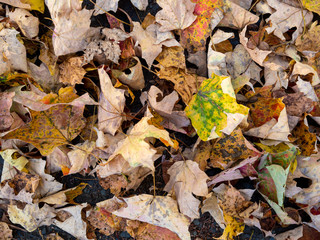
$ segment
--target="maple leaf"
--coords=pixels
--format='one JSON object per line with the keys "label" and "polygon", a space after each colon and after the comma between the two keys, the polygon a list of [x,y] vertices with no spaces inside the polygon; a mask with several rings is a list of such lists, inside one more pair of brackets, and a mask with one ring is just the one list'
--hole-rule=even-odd
{"label": "maple leaf", "polygon": [[18,224],[19,224],[24,227],[27,231],[31,232],[35,230],[39,227],[44,225],[48,226],[49,225],[53,222],[53,218],[56,216],[55,211],[55,210],[46,204],[40,209],[38,205],[39,204],[27,204],[23,209],[19,209],[17,206],[9,204],[8,208],[8,212],[9,216],[11,222]]}
{"label": "maple leaf", "polygon": [[120,89],[116,89],[112,84],[111,80],[108,75],[103,68],[98,70],[101,88],[100,97],[100,102],[99,100],[100,105],[98,109],[98,128],[102,131],[114,135],[120,126],[123,119],[122,115],[125,105],[125,98],[124,94],[125,90]]}
{"label": "maple leaf", "polygon": [[162,32],[164,32],[179,29],[184,29],[190,26],[194,21],[197,17],[198,16],[193,15],[194,9],[196,4],[191,2],[191,0],[184,0],[183,2],[176,0],[172,1],[164,0],[157,0],[157,4],[162,8],[156,15],[155,17],[157,22],[161,24],[162,26],[158,29]]}
{"label": "maple leaf", "polygon": [[157,151],[151,147],[145,140],[151,137],[159,139],[167,145],[176,148],[178,143],[171,139],[168,132],[164,130],[160,129],[149,123],[152,117],[143,117],[132,129],[125,139],[120,141],[117,145],[117,147],[106,163],[111,162],[117,155],[121,155],[130,165],[132,167],[144,166],[154,171],[154,158]]}
{"label": "maple leaf", "polygon": [[214,74],[211,79],[204,80],[198,90],[198,93],[194,96],[185,110],[186,114],[190,118],[195,129],[201,140],[205,141],[216,138],[221,137],[223,133],[230,134],[247,116],[249,109],[242,105],[237,104],[231,82],[230,77],[221,77]]}
{"label": "maple leaf", "polygon": [[55,106],[45,111],[38,112],[30,110],[32,118],[31,122],[8,134],[3,137],[5,139],[18,139],[32,144],[40,150],[41,154],[45,156],[52,152],[55,147],[62,145],[67,144],[77,136],[85,126],[85,119],[83,116],[84,106],[66,106],[58,105],[60,106]]}
{"label": "maple leaf", "polygon": [[211,1],[203,0],[192,0],[192,2],[196,3],[194,13],[197,17],[195,21],[187,28],[181,31],[180,36],[180,42],[182,46],[186,48],[190,51],[194,51],[205,50],[206,40],[209,36],[211,32],[210,25],[210,19],[212,14],[216,8],[221,8],[223,4],[223,0],[209,0]]}
{"label": "maple leaf", "polygon": [[210,151],[210,159],[209,166],[217,168],[226,169],[236,162],[243,159],[247,159],[248,157],[252,157],[258,155],[258,151],[249,143],[243,135],[241,129],[237,127],[230,135],[224,136],[216,141],[215,143],[211,144]]}
{"label": "maple leaf", "polygon": [[198,196],[205,196],[208,194],[208,190],[206,182],[208,177],[199,167],[197,163],[190,160],[180,161],[176,162],[169,168],[167,172],[170,176],[170,180],[164,188],[164,191],[170,192],[172,188],[176,194],[179,206],[180,212],[192,219],[200,217],[198,209],[199,207],[200,201],[193,196],[192,193]]}
{"label": "maple leaf", "polygon": [[302,31],[304,26],[304,25],[308,25],[311,21],[313,16],[311,12],[297,8],[285,3],[274,0],[267,0],[268,5],[276,10],[266,21],[271,21],[272,25],[265,30],[269,33],[273,32],[275,36],[279,37],[280,39],[285,40],[284,33],[286,32],[291,28],[296,27],[296,29],[292,36],[292,39],[295,40]]}
{"label": "maple leaf", "polygon": [[173,33],[169,32],[160,32],[160,24],[153,24],[149,25],[146,29],[143,29],[139,22],[133,22],[134,27],[132,32],[130,34],[136,42],[137,40],[141,47],[142,56],[146,61],[150,68],[155,58],[161,53],[163,45],[169,47],[175,46],[179,46],[179,44],[174,38]]}
{"label": "maple leaf", "polygon": [[116,198],[97,203],[97,206],[103,208],[101,207],[109,206],[111,202],[116,200],[125,203],[127,206],[118,208],[110,212],[119,217],[127,218],[133,220],[137,220],[148,223],[165,228],[169,229],[170,231],[174,232],[183,240],[187,240],[191,239],[188,229],[190,222],[184,215],[179,212],[176,201],[169,197],[158,196],[154,196],[146,194],[135,196],[128,198],[123,198],[123,201]]}

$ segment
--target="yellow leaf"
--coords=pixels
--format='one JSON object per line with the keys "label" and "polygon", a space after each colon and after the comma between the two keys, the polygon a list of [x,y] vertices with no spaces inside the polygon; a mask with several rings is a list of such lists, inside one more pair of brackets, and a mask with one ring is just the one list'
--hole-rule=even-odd
{"label": "yellow leaf", "polygon": [[31,9],[32,10],[36,10],[42,13],[44,13],[44,0],[20,0],[21,2],[22,3],[29,4]]}

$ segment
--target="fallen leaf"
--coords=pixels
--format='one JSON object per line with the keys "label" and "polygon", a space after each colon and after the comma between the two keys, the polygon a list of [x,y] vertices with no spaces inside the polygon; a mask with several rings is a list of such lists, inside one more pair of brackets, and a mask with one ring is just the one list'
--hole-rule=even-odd
{"label": "fallen leaf", "polygon": [[69,84],[73,86],[76,84],[80,84],[82,83],[82,79],[86,73],[86,72],[82,67],[83,58],[81,57],[72,57],[65,61],[61,64],[59,66],[60,72],[59,81],[65,84]]}
{"label": "fallen leaf", "polygon": [[184,69],[186,68],[185,57],[183,48],[179,46],[175,47],[163,47],[163,48],[162,52],[158,55],[156,59],[159,63],[162,66],[166,68],[171,67],[179,68]]}
{"label": "fallen leaf", "polygon": [[68,106],[58,105],[60,106],[55,106],[45,111],[38,112],[30,110],[32,118],[31,122],[25,125],[14,131],[9,133],[2,138],[7,139],[19,139],[32,144],[39,149],[42,155],[46,156],[53,151],[55,147],[67,144],[79,134],[85,125],[85,120],[83,117],[84,106]]}
{"label": "fallen leaf", "polygon": [[263,63],[266,58],[272,51],[262,50],[261,50],[257,47],[255,47],[252,49],[248,47],[248,42],[250,41],[246,37],[245,35],[247,31],[247,25],[241,32],[239,35],[240,41],[241,44],[243,45],[250,55],[252,59],[253,60],[261,66],[262,66],[265,64]]}
{"label": "fallen leaf", "polygon": [[159,29],[159,31],[163,32],[180,29],[184,29],[188,27],[193,23],[197,16],[193,15],[194,9],[196,4],[189,0],[177,1],[157,0],[157,4],[162,8],[155,16],[156,20],[161,26]]}
{"label": "fallen leaf", "polygon": [[99,101],[100,105],[98,109],[98,128],[105,133],[109,133],[114,135],[121,125],[123,118],[122,114],[124,109],[125,103],[125,98],[124,94],[125,90],[117,89],[113,86],[110,78],[103,68],[98,70],[101,88],[100,99]]}
{"label": "fallen leaf", "polygon": [[88,239],[86,234],[87,228],[87,223],[83,221],[81,214],[82,209],[86,207],[87,207],[87,203],[82,203],[82,204],[75,206],[60,208],[58,211],[62,211],[66,212],[71,216],[67,218],[67,219],[63,221],[59,221],[58,219],[53,219],[53,224],[65,231],[69,233],[77,238],[81,239],[86,240]]}
{"label": "fallen leaf", "polygon": [[[87,39],[90,39],[93,32],[90,28],[90,20],[93,10],[81,9],[81,5],[77,2],[68,4],[66,0],[65,0],[58,4],[53,1],[47,1],[45,2],[50,12],[52,20],[55,26],[52,41],[54,49],[55,55],[59,56],[77,52],[85,49],[88,43]],[[73,3],[75,7],[72,6]]]}
{"label": "fallen leaf", "polygon": [[23,33],[27,38],[33,38],[37,36],[38,36],[39,30],[39,20],[38,18],[33,16],[30,12],[24,9],[16,8],[13,12],[9,12],[9,17],[12,21],[16,22]]}
{"label": "fallen leaf", "polygon": [[237,104],[232,86],[230,77],[221,77],[214,74],[211,79],[204,80],[198,90],[198,93],[194,96],[185,110],[186,114],[190,118],[195,129],[201,140],[205,141],[216,138],[221,137],[222,133],[229,134],[247,117],[248,110],[245,106]]}
{"label": "fallen leaf", "polygon": [[192,194],[199,196],[205,196],[208,194],[208,190],[206,182],[208,177],[199,167],[197,163],[190,160],[180,161],[176,162],[169,168],[167,172],[170,176],[170,180],[169,181],[164,188],[164,191],[170,192],[173,189],[177,197],[177,201],[179,206],[180,212],[189,217],[193,220],[194,218],[198,218],[200,217],[198,209],[199,207],[200,201],[193,196]]}
{"label": "fallen leaf", "polygon": [[149,124],[151,117],[144,117],[135,125],[125,139],[120,141],[117,146],[113,153],[105,164],[107,164],[113,160],[117,155],[121,155],[130,165],[132,167],[144,166],[154,171],[154,166],[153,159],[156,153],[156,150],[150,147],[150,145],[144,140],[147,138],[157,138],[164,142],[167,146],[171,146],[176,147],[178,142],[174,142],[169,136],[169,133],[166,131]]}
{"label": "fallen leaf", "polygon": [[94,6],[94,11],[93,15],[95,16],[100,14],[104,14],[109,11],[111,11],[116,12],[118,8],[118,4],[119,0],[97,0]]}
{"label": "fallen leaf", "polygon": [[303,226],[301,226],[294,229],[287,231],[283,233],[277,234],[275,237],[276,240],[297,240],[302,238],[303,236]]}
{"label": "fallen leaf", "polygon": [[241,29],[245,27],[247,25],[256,23],[259,19],[259,17],[251,13],[237,4],[231,1],[226,1],[226,4],[227,8],[225,11],[223,19],[219,22],[219,26],[226,27],[234,28],[237,29]]}
{"label": "fallen leaf", "polygon": [[141,11],[145,11],[148,5],[148,1],[146,0],[131,0],[131,3],[137,8]]}
{"label": "fallen leaf", "polygon": [[249,157],[253,157],[259,153],[254,151],[254,147],[245,139],[240,128],[236,128],[230,135],[225,135],[214,143],[212,145],[211,149],[209,166],[216,168],[219,168],[223,170],[229,168],[233,164],[238,161],[240,161],[248,158]]}
{"label": "fallen leaf", "polygon": [[309,131],[309,127],[302,121],[300,121],[297,125],[292,131],[291,134],[295,139],[293,143],[300,147],[299,148],[303,156],[309,156],[312,154],[317,152],[316,144],[317,140],[316,134]]}
{"label": "fallen leaf", "polygon": [[181,31],[180,36],[180,42],[183,47],[188,49],[189,52],[194,52],[204,50],[206,44],[206,40],[210,35],[211,31],[210,24],[210,20],[211,16],[215,9],[221,8],[223,4],[223,0],[215,0],[211,1],[199,0],[193,0],[192,2],[196,3],[194,13],[197,17],[195,21],[191,25],[185,29]]}
{"label": "fallen leaf", "polygon": [[160,54],[162,50],[162,46],[172,47],[175,46],[179,46],[179,43],[174,39],[174,35],[170,32],[160,32],[160,25],[156,24],[151,24],[145,29],[143,29],[139,22],[133,22],[133,31],[129,35],[137,42],[138,42],[141,47],[142,56],[146,61],[150,69],[152,64],[156,57]]}
{"label": "fallen leaf", "polygon": [[218,198],[215,194],[211,192],[209,197],[203,201],[203,205],[201,209],[202,213],[209,212],[214,219],[219,225],[220,227],[224,229],[226,224],[224,220],[223,211],[220,207],[219,205]]}
{"label": "fallen leaf", "polygon": [[75,145],[73,150],[69,151],[67,155],[69,159],[71,167],[70,168],[68,174],[72,174],[88,169],[91,164],[92,164],[89,159],[89,156],[95,147],[95,142],[91,141],[85,141],[84,143]]}
{"label": "fallen leaf", "polygon": [[56,215],[54,209],[50,207],[46,204],[41,208],[39,208],[38,204],[27,204],[23,209],[19,209],[17,206],[9,204],[8,208],[8,212],[10,221],[14,223],[19,224],[24,227],[27,231],[31,232],[35,230],[39,227],[44,225],[47,226],[51,225],[53,221],[53,219]]}
{"label": "fallen leaf", "polygon": [[[179,213],[178,209],[177,204],[172,198],[168,197],[157,196],[155,197],[151,195],[144,194],[128,198],[123,198],[123,200],[127,206],[111,212],[117,216],[149,223],[158,226],[169,229],[171,231],[176,233],[181,239],[186,240],[191,239],[188,229],[190,222],[183,214]],[[102,202],[96,203],[98,207],[102,208],[110,202],[110,199]]]}
{"label": "fallen leaf", "polygon": [[10,113],[10,109],[12,105],[12,98],[14,97],[14,93],[2,92],[0,94],[0,107],[1,105],[0,114],[0,132],[10,129],[11,125],[13,124],[14,120]]}
{"label": "fallen leaf", "polygon": [[[5,150],[0,152],[0,154],[4,161],[5,161],[11,165],[12,166],[13,166],[20,171],[24,170],[26,165],[29,162],[27,158],[23,156],[20,155],[17,150],[13,149],[7,149]],[[3,179],[2,180],[3,182]]]}
{"label": "fallen leaf", "polygon": [[275,9],[275,12],[271,14],[271,16],[265,21],[271,21],[272,25],[265,30],[269,33],[273,32],[275,36],[279,37],[282,40],[286,40],[283,34],[293,27],[297,28],[292,35],[293,42],[303,30],[303,27],[311,22],[313,14],[305,10],[291,6],[288,4],[274,0],[267,0],[268,5],[274,9]]}
{"label": "fallen leaf", "polygon": [[0,59],[0,73],[1,75],[12,70],[20,70],[24,72],[27,72],[27,68],[26,49],[24,45],[18,40],[16,36],[19,32],[13,29],[12,29],[5,28],[0,31],[0,46],[1,50]]}
{"label": "fallen leaf", "polygon": [[42,13],[44,13],[44,0],[22,0],[24,1],[16,0],[2,0],[2,2],[16,7],[23,8],[30,10],[36,10]]}
{"label": "fallen leaf", "polygon": [[54,177],[46,173],[45,172],[46,161],[45,161],[41,159],[30,159],[28,166],[28,168],[29,172],[37,176],[39,176],[39,183],[36,189],[34,198],[39,198],[47,196],[57,192],[61,190],[63,186],[63,184],[62,184],[57,181],[56,181]]}
{"label": "fallen leaf", "polygon": [[309,0],[302,0],[302,3],[304,7],[310,11],[315,12],[315,13],[320,14],[320,6],[318,2],[317,1]]}
{"label": "fallen leaf", "polygon": [[320,26],[316,24],[318,23],[317,22],[313,22],[315,23],[312,23],[308,31],[308,32],[303,35],[300,35],[297,39],[295,43],[297,50],[302,52],[305,51],[314,51],[316,52],[320,50],[319,43],[318,45],[319,40],[317,36],[319,35],[320,30]]}
{"label": "fallen leaf", "polygon": [[2,233],[2,238],[5,239],[11,239],[13,238],[12,231],[9,227],[7,223],[4,222],[0,222],[0,230]]}

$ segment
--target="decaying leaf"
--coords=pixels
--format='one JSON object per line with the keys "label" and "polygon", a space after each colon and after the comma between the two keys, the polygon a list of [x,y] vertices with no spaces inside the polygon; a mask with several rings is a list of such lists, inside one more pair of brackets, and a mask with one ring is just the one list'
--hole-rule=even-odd
{"label": "decaying leaf", "polygon": [[211,145],[210,158],[209,166],[217,168],[226,169],[239,160],[243,160],[249,158],[247,157],[252,157],[258,154],[250,143],[244,137],[240,128],[236,128],[230,135],[226,135],[219,139]]}
{"label": "decaying leaf", "polygon": [[59,81],[65,84],[75,85],[76,84],[80,84],[82,83],[82,79],[86,73],[86,71],[82,68],[82,64],[83,60],[81,57],[72,57],[65,61],[61,64],[59,66],[60,70],[60,74]]}
{"label": "decaying leaf", "polygon": [[52,152],[55,147],[66,144],[77,136],[85,126],[85,120],[83,117],[84,106],[68,106],[58,105],[60,106],[55,106],[45,111],[38,112],[30,110],[32,121],[24,126],[4,136],[4,139],[19,139],[32,144],[39,149],[40,152],[45,156]]}
{"label": "decaying leaf", "polygon": [[246,119],[249,109],[242,105],[237,104],[235,97],[234,91],[232,87],[230,78],[213,75],[212,78],[205,80],[199,88],[198,93],[194,96],[185,110],[186,114],[190,119],[200,138],[204,141],[216,138],[221,137],[222,133],[229,134],[244,120]]}
{"label": "decaying leaf", "polygon": [[180,161],[174,163],[167,171],[170,176],[170,180],[167,184],[164,189],[165,191],[169,192],[173,189],[177,197],[177,199],[181,213],[193,219],[195,218],[199,218],[199,207],[200,201],[193,196],[192,193],[198,196],[207,196],[208,192],[206,181],[207,181],[208,177],[199,167],[197,163],[190,160]]}
{"label": "decaying leaf", "polygon": [[[156,196],[156,197],[151,195],[144,194],[128,198],[123,198],[123,202],[127,205],[125,207],[121,207],[111,212],[117,216],[149,223],[158,226],[166,228],[176,233],[181,239],[186,240],[191,239],[188,231],[188,227],[190,222],[183,214],[179,213],[176,201],[169,197]],[[97,203],[97,206],[101,208],[108,205],[110,201],[115,201],[112,199]]]}
{"label": "decaying leaf", "polygon": [[45,225],[47,226],[53,223],[53,219],[56,215],[54,209],[50,207],[46,204],[41,208],[39,208],[38,204],[27,204],[23,209],[19,209],[17,206],[13,205],[9,205],[8,208],[8,212],[10,220],[14,223],[19,224],[24,227],[27,231],[31,232],[35,230],[39,227]]}

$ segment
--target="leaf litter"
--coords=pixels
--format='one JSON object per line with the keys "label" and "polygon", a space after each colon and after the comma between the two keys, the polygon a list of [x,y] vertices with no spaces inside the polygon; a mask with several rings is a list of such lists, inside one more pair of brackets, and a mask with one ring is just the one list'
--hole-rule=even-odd
{"label": "leaf litter", "polygon": [[51,228],[45,235],[46,239],[71,239],[100,239],[102,234],[123,240],[125,233],[136,239],[266,239],[313,239],[320,234],[319,203],[319,183],[320,83],[319,26],[320,1],[301,0],[263,0],[259,1],[219,0],[132,1],[70,0],[1,0],[0,5],[0,155],[3,162],[0,189],[2,216],[0,225],[5,239],[17,239],[22,234],[37,235],[38,229]]}

